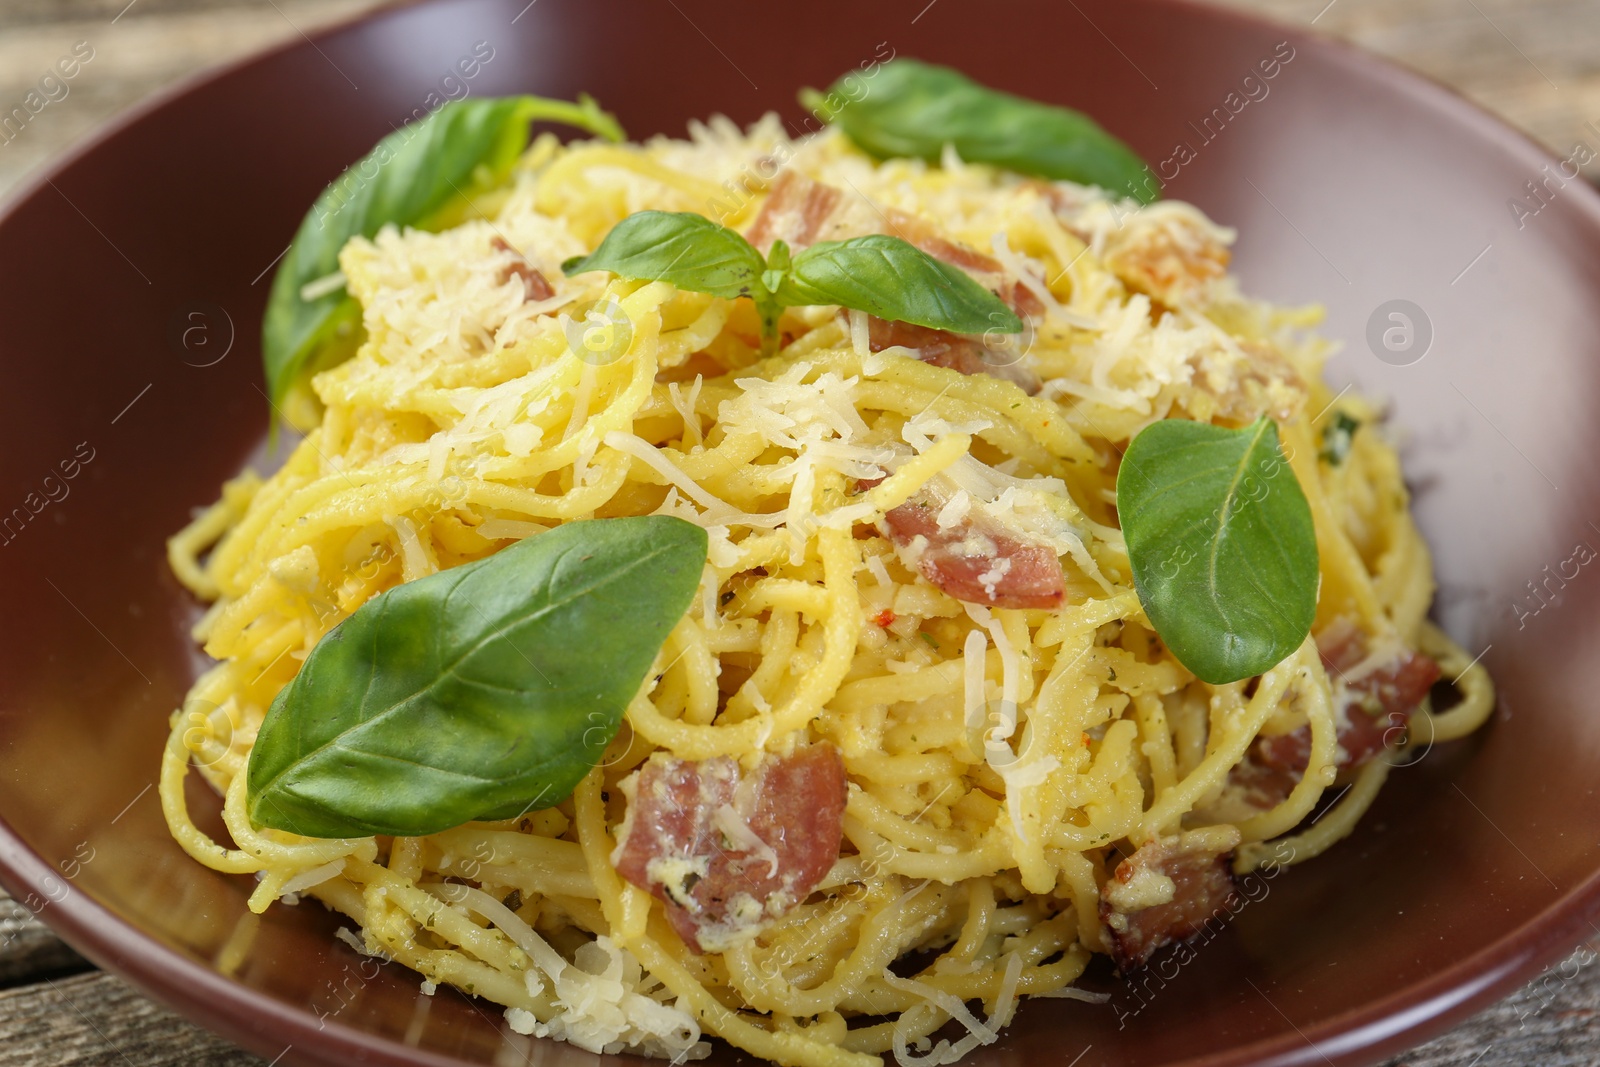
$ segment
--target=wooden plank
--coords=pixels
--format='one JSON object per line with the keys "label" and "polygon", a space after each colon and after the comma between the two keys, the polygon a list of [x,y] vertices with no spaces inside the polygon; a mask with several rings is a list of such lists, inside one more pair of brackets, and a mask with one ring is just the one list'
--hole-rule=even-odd
{"label": "wooden plank", "polygon": [[88,969],[91,965],[60,941],[21,904],[0,891],[0,989],[44,975],[64,975]]}
{"label": "wooden plank", "polygon": [[1510,998],[1473,1017],[1444,1036],[1388,1063],[1384,1067],[1592,1067],[1600,1058],[1600,1029],[1595,1024],[1600,1004],[1600,939],[1583,947]]}
{"label": "wooden plank", "polygon": [[[1580,141],[1600,155],[1600,7],[1591,0],[1318,0],[1214,0],[1224,5],[1254,11],[1290,24],[1308,25],[1409,66],[1450,86],[1533,136],[1564,159]],[[1600,180],[1599,157],[1582,169],[1591,181]]]}
{"label": "wooden plank", "polygon": [[259,1067],[264,1062],[157,1006],[117,978],[95,972],[0,992],[0,1067],[159,1067],[164,1064],[194,1067]]}
{"label": "wooden plank", "polygon": [[[136,0],[135,6],[94,0],[28,0],[0,2],[0,112],[7,113],[76,46],[93,55],[65,85],[66,95],[46,104],[12,141],[0,140],[0,197],[23,177],[97,129],[132,104],[189,74],[257,51],[377,5],[377,0],[276,0],[272,3],[207,3],[202,0]],[[49,21],[34,18],[43,11],[57,14]],[[126,7],[127,14],[113,22],[113,18]]]}

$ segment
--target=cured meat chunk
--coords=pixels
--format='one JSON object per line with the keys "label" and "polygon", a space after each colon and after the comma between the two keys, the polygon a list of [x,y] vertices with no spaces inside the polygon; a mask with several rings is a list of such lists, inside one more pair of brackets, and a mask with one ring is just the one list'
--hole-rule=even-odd
{"label": "cured meat chunk", "polygon": [[[1338,766],[1342,770],[1363,765],[1385,748],[1387,741],[1394,740],[1440,676],[1438,663],[1426,656],[1404,647],[1380,664],[1369,664],[1368,637],[1348,619],[1339,619],[1318,636],[1319,652],[1331,679],[1341,684],[1347,699],[1337,737],[1341,753]],[[1310,742],[1309,726],[1256,742],[1253,756],[1268,767],[1303,772],[1309,764]]]}
{"label": "cured meat chunk", "polygon": [[833,232],[845,223],[842,216],[848,213],[848,206],[841,190],[823,183],[816,182],[792,170],[784,170],[776,178],[760,211],[746,236],[748,241],[765,255],[776,240],[784,240],[794,252],[822,240],[838,239],[843,235]]}
{"label": "cured meat chunk", "polygon": [[1013,382],[1030,395],[1038,394],[1042,384],[1037,375],[1003,351],[989,349],[978,340],[949,332],[906,323],[869,317],[869,347],[875,352],[898,346],[914,351],[922,362],[956,371],[965,375],[985,374]]}
{"label": "cured meat chunk", "polygon": [[[1370,638],[1352,620],[1340,618],[1318,635],[1319,652],[1336,692],[1344,695],[1343,707],[1337,710],[1337,766],[1340,772],[1362,766],[1399,740],[1410,718],[1441,674],[1437,663],[1429,657],[1398,645],[1389,657],[1371,663]],[[1249,805],[1266,811],[1285,800],[1308,768],[1312,741],[1309,725],[1286,733],[1257,739],[1245,760],[1230,774],[1230,782],[1241,789]]]}
{"label": "cured meat chunk", "polygon": [[540,271],[535,268],[503,238],[496,236],[491,239],[491,247],[514,258],[500,270],[499,280],[502,285],[513,277],[519,278],[524,285],[524,302],[536,302],[549,299],[555,295],[554,289]]}
{"label": "cured meat chunk", "polygon": [[1232,873],[1231,851],[1218,851],[1210,840],[1189,833],[1149,842],[1121,861],[1101,891],[1100,916],[1106,927],[1113,957],[1124,973],[1142,967],[1159,948],[1200,934],[1208,921],[1225,922],[1238,905],[1239,897]]}
{"label": "cured meat chunk", "polygon": [[727,757],[688,762],[657,752],[623,787],[631,802],[611,862],[625,879],[663,901],[669,921],[694,951],[720,951],[756,933],[769,920],[802,903],[838,859],[847,784],[841,755],[830,743],[801,747],[788,756],[766,756],[755,774],[745,777],[737,760]]}
{"label": "cured meat chunk", "polygon": [[929,582],[958,600],[1000,608],[1058,608],[1065,600],[1065,581],[1059,558],[1051,549],[1014,538],[992,523],[966,520],[948,527],[940,527],[938,512],[928,503],[914,499],[887,512],[883,521],[889,538],[915,555],[918,570]]}

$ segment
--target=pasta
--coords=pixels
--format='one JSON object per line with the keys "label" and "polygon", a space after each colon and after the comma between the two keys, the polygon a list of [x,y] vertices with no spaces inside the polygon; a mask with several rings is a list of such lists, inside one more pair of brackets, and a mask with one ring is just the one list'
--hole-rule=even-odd
{"label": "pasta", "polygon": [[[211,606],[195,633],[215,662],[174,715],[160,785],[174,837],[201,864],[258,878],[251,909],[306,894],[351,917],[364,948],[502,1006],[511,1027],[603,1050],[694,1058],[711,1036],[792,1067],[949,1063],[997,1036],[1026,996],[1067,996],[1094,952],[1112,951],[1125,966],[1182,930],[1146,929],[1214,859],[1236,872],[1312,859],[1349,833],[1382,786],[1397,745],[1452,740],[1479,727],[1494,703],[1486,671],[1426,619],[1434,580],[1395,456],[1369,402],[1324,387],[1315,313],[1245,299],[1225,272],[1230,234],[1182,202],[1141,206],[1080,185],[1042,182],[959,160],[874,162],[833,131],[795,142],[772,116],[744,131],[721,119],[642,146],[536,140],[501,187],[474,196],[440,232],[389,229],[345,246],[337,278],[362,305],[364,334],[355,357],[313,379],[321,413],[277,472],[241,474],[169,547],[173,571]],[[671,633],[602,762],[556,807],[419,838],[310,839],[252,825],[244,810],[245,769],[266,711],[319,639],[377,594],[575,520],[646,514],[680,515],[709,531],[710,555],[694,605]],[[1198,680],[1163,646],[1142,609],[1115,511],[1117,462],[1134,434],[1163,417],[1238,426],[1269,414],[1311,508],[1322,569],[1314,637],[1258,679],[1215,686]],[[755,236],[789,226],[780,197],[836,193],[832,227],[922,226],[1013,286],[1029,331],[958,351],[987,361],[978,371],[857,311],[789,308],[778,352],[763,358],[751,305],[560,266],[636,210],[698,211]],[[847,780],[840,846],[814,887],[761,921],[691,945],[663,902],[621,870],[646,767],[734,767],[751,780],[778,759],[825,745],[838,750]],[[192,765],[221,793],[232,847],[207,839],[187,813],[181,783]],[[951,531],[991,541],[977,573],[942,570],[935,551]],[[1016,606],[1035,558],[1061,570],[1060,607]],[[722,834],[757,856],[768,842],[735,819]],[[1435,709],[1433,664],[1456,696]],[[773,159],[794,179],[751,178]],[[1351,784],[1315,823],[1306,816]],[[922,514],[920,534],[895,524]]]}

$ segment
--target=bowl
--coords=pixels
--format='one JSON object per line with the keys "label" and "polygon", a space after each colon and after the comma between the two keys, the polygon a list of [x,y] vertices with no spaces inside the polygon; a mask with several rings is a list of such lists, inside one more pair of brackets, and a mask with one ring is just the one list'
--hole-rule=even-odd
{"label": "bowl", "polygon": [[[396,124],[451,93],[596,94],[636,136],[682,132],[687,119],[722,112],[743,123],[775,108],[800,129],[795,89],[820,84],[884,49],[957,65],[986,83],[1087,110],[1149,159],[1168,191],[1240,230],[1235,266],[1246,289],[1277,301],[1325,303],[1328,334],[1345,344],[1330,373],[1388,399],[1442,583],[1436,617],[1490,665],[1502,697],[1490,727],[1398,771],[1354,837],[1260,887],[1235,923],[1180,968],[1153,969],[1136,984],[1095,973],[1110,1003],[1030,1002],[1000,1042],[971,1056],[972,1067],[1361,1064],[1416,1043],[1507,991],[1577,943],[1600,899],[1599,763],[1600,577],[1589,565],[1600,542],[1600,429],[1589,415],[1600,395],[1600,198],[1562,162],[1436,84],[1336,43],[1182,0],[1078,0],[1074,4],[816,0],[803,15],[723,1],[624,7],[563,0],[441,0],[379,13],[199,78],[134,111],[16,193],[0,220],[0,574],[10,618],[0,660],[0,881],[86,955],[201,1023],[282,1064],[529,1063],[589,1067],[595,1056],[508,1033],[497,1010],[450,992],[422,997],[415,974],[360,957],[334,938],[335,917],[312,903],[251,917],[243,903],[252,884],[192,863],[168,837],[153,788],[168,718],[203,662],[187,634],[198,610],[166,570],[163,542],[262,446],[267,428],[257,337],[271,269],[318,190]],[[494,54],[469,83],[451,70],[480,41]],[[191,776],[191,805],[214,820],[217,804]]]}

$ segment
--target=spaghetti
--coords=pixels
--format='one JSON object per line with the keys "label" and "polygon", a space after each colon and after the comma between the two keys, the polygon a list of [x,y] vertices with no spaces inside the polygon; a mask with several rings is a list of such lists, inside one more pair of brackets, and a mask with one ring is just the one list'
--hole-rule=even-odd
{"label": "spaghetti", "polygon": [[[1131,966],[1187,929],[1180,910],[1228,891],[1229,873],[1311,859],[1348,834],[1381,788],[1396,746],[1461,738],[1484,722],[1494,702],[1487,673],[1425,618],[1434,591],[1429,552],[1412,521],[1400,468],[1368,402],[1320,384],[1327,345],[1306,332],[1318,315],[1244,299],[1226,273],[1228,233],[1184,203],[1133,204],[1078,185],[1035,181],[958,160],[873,162],[832,132],[796,143],[772,116],[744,132],[722,119],[645,145],[533,143],[506,184],[461,206],[458,226],[352,240],[333,279],[361,302],[365,336],[355,357],[313,379],[321,415],[276,474],[243,474],[169,546],[174,572],[210,606],[195,634],[216,661],[174,716],[160,784],[173,835],[202,864],[259,878],[251,909],[308,894],[351,918],[364,948],[504,1007],[511,1027],[603,1050],[692,1058],[711,1036],[793,1067],[951,1062],[998,1035],[1025,996],[1067,996],[1095,951]],[[697,600],[669,637],[607,755],[567,802],[505,823],[474,823],[424,838],[313,840],[249,824],[244,772],[262,716],[320,638],[379,592],[581,518],[675,514],[709,530],[711,551]],[[1114,509],[1117,461],[1134,433],[1161,417],[1242,424],[1271,415],[1314,518],[1322,572],[1315,637],[1258,679],[1214,687],[1197,680],[1164,648],[1142,612]],[[787,310],[778,354],[763,360],[751,306],[594,273],[563,277],[558,264],[590,250],[627,213],[645,209],[701,212],[767,241],[906,228],[1011,293],[1030,323],[1020,340],[931,338],[832,307]],[[646,890],[618,872],[648,768],[727,766],[752,777],[775,760],[825,744],[838,750],[846,778],[841,845],[813,889],[727,937],[697,945]],[[189,818],[181,783],[193,765],[221,792],[231,847],[209,840]],[[1027,606],[1028,571],[1039,558],[1060,569],[1060,607]],[[984,567],[957,573],[954,537],[985,540]],[[724,182],[771,159],[787,161],[776,184]],[[1354,783],[1315,823],[1301,825],[1338,783]],[[1437,671],[1456,695],[1448,710],[1432,706]]]}

